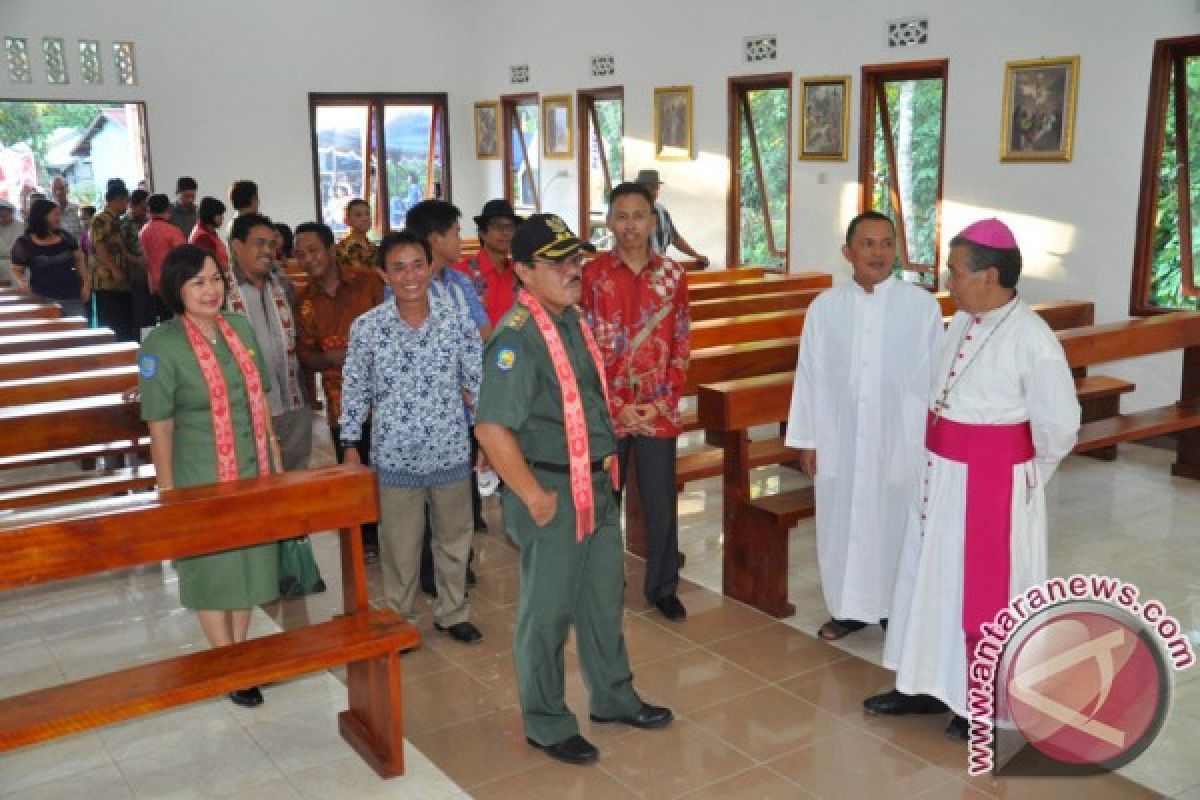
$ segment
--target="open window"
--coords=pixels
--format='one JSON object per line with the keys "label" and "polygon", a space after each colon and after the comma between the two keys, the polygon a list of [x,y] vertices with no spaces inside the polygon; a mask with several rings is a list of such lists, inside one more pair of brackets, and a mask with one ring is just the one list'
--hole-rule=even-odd
{"label": "open window", "polygon": [[429,198],[450,199],[449,153],[445,94],[364,95],[342,94],[309,94],[314,156],[314,183],[318,216],[336,232],[345,231],[344,212],[347,202],[359,196],[371,206],[375,236],[403,226],[405,213],[416,203]]}
{"label": "open window", "polygon": [[898,274],[935,291],[938,287],[945,128],[945,88],[949,62],[943,60],[863,67],[860,157],[860,210],[878,210],[895,220]]}
{"label": "open window", "polygon": [[505,197],[514,207],[518,214],[524,216],[541,211],[540,185],[541,148],[538,94],[521,94],[501,97],[506,146],[504,151]]}
{"label": "open window", "polygon": [[49,196],[52,182],[57,176],[66,179],[70,201],[79,205],[103,206],[107,180],[120,177],[132,191],[144,181],[151,186],[146,134],[145,107],[142,103],[97,103],[0,100],[0,199],[7,200],[18,209],[25,209],[31,192],[40,191]]}
{"label": "open window", "polygon": [[729,79],[729,153],[738,155],[731,162],[731,191],[729,197],[728,222],[730,233],[726,262],[731,265],[751,265],[786,270],[788,262],[788,237],[790,198],[791,108],[791,74],[773,74]]}
{"label": "open window", "polygon": [[1154,46],[1137,223],[1131,313],[1144,314],[1180,309],[1200,309],[1200,272],[1196,266],[1200,255],[1200,68],[1200,35],[1159,41]]}
{"label": "open window", "polygon": [[592,243],[605,243],[609,233],[607,227],[608,198],[613,186],[624,180],[623,132],[624,128],[623,89],[617,88],[581,90],[577,93],[579,136],[579,181],[580,233]]}

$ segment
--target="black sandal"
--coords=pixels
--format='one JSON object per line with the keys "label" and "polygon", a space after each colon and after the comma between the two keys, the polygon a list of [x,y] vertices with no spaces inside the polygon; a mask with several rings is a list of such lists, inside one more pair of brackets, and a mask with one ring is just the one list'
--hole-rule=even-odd
{"label": "black sandal", "polygon": [[867,623],[861,621],[848,619],[840,620],[832,617],[829,621],[822,625],[818,632],[818,637],[825,641],[835,641],[860,630],[867,627]]}

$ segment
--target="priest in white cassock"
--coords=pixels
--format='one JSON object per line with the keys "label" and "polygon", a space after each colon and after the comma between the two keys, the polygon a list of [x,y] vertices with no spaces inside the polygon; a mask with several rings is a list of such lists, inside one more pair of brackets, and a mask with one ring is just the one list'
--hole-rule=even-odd
{"label": "priest in white cassock", "polygon": [[894,225],[885,215],[869,210],[850,221],[842,253],[853,269],[853,280],[819,295],[807,312],[796,372],[786,438],[787,446],[801,449],[801,465],[815,482],[818,563],[826,605],[832,617],[819,631],[820,638],[833,641],[873,623],[887,623],[906,520],[922,462],[926,410],[933,365],[944,330],[939,305],[929,292],[893,277],[896,250]]}
{"label": "priest in white cassock", "polygon": [[990,620],[1014,596],[1046,578],[1047,541],[1044,487],[1075,443],[1081,416],[1074,385],[1061,345],[1046,323],[1015,294],[1021,267],[1021,252],[1009,228],[996,218],[972,223],[950,242],[948,288],[959,306],[935,371],[926,437],[927,451],[922,488],[910,514],[883,663],[896,671],[896,690],[866,699],[863,707],[875,714],[939,713],[949,709],[956,715],[945,732],[956,739],[967,739],[968,663],[980,638],[980,625]]}

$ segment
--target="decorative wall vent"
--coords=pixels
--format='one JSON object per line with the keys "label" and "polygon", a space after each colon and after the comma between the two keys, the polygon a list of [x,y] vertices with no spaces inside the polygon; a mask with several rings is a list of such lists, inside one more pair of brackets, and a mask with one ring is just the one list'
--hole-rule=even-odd
{"label": "decorative wall vent", "polygon": [[61,85],[69,82],[63,39],[58,37],[43,37],[43,51],[45,62],[47,83]]}
{"label": "decorative wall vent", "polygon": [[529,83],[529,64],[522,64],[520,65],[510,65],[510,82],[516,84]]}
{"label": "decorative wall vent", "polygon": [[100,55],[99,44],[98,40],[79,40],[79,49],[82,83],[89,85],[98,85],[102,83],[102,76],[103,72]]}
{"label": "decorative wall vent", "polygon": [[11,81],[15,83],[32,83],[32,78],[26,38],[14,37],[5,37],[5,46],[9,76]]}
{"label": "decorative wall vent", "polygon": [[744,54],[746,62],[755,63],[775,60],[777,56],[777,36],[769,34],[750,36],[744,38]]}
{"label": "decorative wall vent", "polygon": [[136,85],[136,68],[134,50],[134,44],[130,42],[113,42],[113,53],[118,84],[129,86]]}
{"label": "decorative wall vent", "polygon": [[591,69],[593,77],[600,77],[611,76],[615,74],[615,58],[611,55],[593,55],[591,58]]}
{"label": "decorative wall vent", "polygon": [[927,44],[928,38],[929,18],[909,18],[888,22],[888,47],[904,47]]}

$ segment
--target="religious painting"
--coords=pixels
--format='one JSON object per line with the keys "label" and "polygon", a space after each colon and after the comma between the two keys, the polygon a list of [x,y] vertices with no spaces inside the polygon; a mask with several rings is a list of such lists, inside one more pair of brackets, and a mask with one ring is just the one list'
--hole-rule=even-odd
{"label": "religious painting", "polygon": [[850,75],[801,78],[801,113],[799,160],[820,160],[845,161],[848,157],[849,113],[850,105]]}
{"label": "religious painting", "polygon": [[1070,161],[1072,156],[1074,120],[1080,58],[1076,56],[1008,62],[1006,66],[1003,106],[1001,161]]}
{"label": "religious painting", "polygon": [[474,106],[474,120],[477,159],[500,159],[498,132],[499,103],[494,101],[476,102]]}
{"label": "religious painting", "polygon": [[692,94],[692,86],[680,87],[659,87],[654,90],[654,140],[655,158],[659,160],[689,160],[692,156],[693,115]]}
{"label": "religious painting", "polygon": [[558,96],[547,96],[542,99],[543,141],[543,153],[546,158],[571,158],[573,154],[572,141],[572,112],[570,95],[560,95]]}

